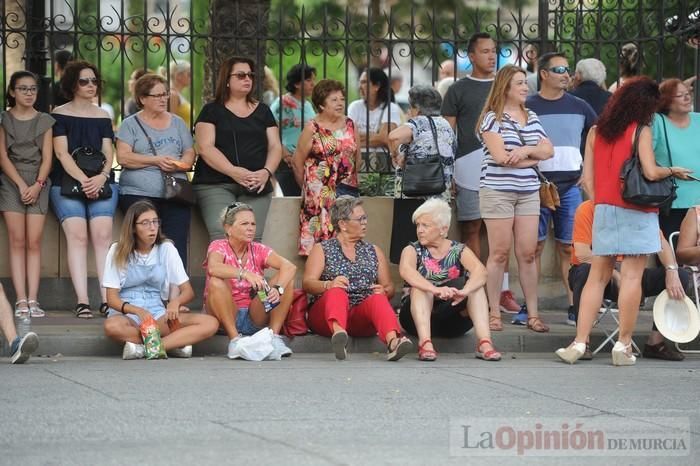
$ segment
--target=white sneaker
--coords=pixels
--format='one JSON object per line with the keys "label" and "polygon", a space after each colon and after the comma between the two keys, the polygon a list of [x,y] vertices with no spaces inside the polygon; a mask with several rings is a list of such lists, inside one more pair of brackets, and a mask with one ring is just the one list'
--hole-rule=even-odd
{"label": "white sneaker", "polygon": [[235,352],[238,343],[242,337],[240,334],[233,339],[230,340],[228,347],[228,354],[227,354],[229,359],[235,359],[237,356]]}
{"label": "white sneaker", "polygon": [[191,358],[192,354],[192,345],[188,345],[180,348],[175,348],[170,350],[168,355],[169,357],[180,358]]}
{"label": "white sneaker", "polygon": [[143,359],[145,356],[145,349],[144,345],[140,344],[136,344],[131,342],[126,342],[124,346],[122,358],[124,360],[128,360]]}
{"label": "white sneaker", "polygon": [[279,360],[283,357],[289,357],[293,353],[291,349],[287,346],[283,338],[280,335],[274,334],[271,341],[273,348],[273,352],[265,359],[272,360]]}
{"label": "white sneaker", "polygon": [[11,346],[12,353],[11,360],[11,364],[22,364],[28,360],[33,352],[38,348],[39,342],[37,334],[33,332],[29,332],[22,338],[17,337]]}

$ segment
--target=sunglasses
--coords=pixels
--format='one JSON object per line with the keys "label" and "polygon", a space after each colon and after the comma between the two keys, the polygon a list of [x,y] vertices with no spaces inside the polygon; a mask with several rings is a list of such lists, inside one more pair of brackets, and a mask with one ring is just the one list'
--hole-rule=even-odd
{"label": "sunglasses", "polygon": [[552,67],[548,69],[550,71],[556,74],[570,74],[571,71],[569,67],[565,66],[555,66],[557,67]]}
{"label": "sunglasses", "polygon": [[90,84],[97,86],[99,82],[100,81],[96,78],[79,78],[78,80],[78,84],[82,87],[88,86]]}
{"label": "sunglasses", "polygon": [[241,210],[252,210],[252,209],[248,204],[241,202],[236,202],[232,204],[230,204],[227,208],[226,213],[227,217],[230,213],[235,213]]}
{"label": "sunglasses", "polygon": [[250,80],[254,80],[255,76],[255,72],[238,72],[234,73],[231,73],[230,76],[234,76],[239,80],[244,80],[245,78],[249,78]]}

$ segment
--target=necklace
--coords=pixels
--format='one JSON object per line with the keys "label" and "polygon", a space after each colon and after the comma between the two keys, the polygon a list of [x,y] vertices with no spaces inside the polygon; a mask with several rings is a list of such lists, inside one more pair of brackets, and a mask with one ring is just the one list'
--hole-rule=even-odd
{"label": "necklace", "polygon": [[238,255],[233,247],[232,245],[231,249],[238,263],[238,267],[243,270],[244,266],[243,259],[244,259],[248,250],[248,247],[246,247],[243,253],[239,257]]}

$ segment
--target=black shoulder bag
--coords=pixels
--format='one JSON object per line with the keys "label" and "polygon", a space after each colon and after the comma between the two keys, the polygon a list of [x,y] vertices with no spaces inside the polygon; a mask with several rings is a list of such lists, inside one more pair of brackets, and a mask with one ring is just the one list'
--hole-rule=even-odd
{"label": "black shoulder bag", "polygon": [[439,195],[445,191],[446,187],[444,177],[444,170],[439,151],[437,135],[437,131],[432,117],[427,116],[431,130],[435,147],[435,152],[427,154],[425,157],[418,157],[408,153],[405,158],[405,164],[403,169],[402,186],[402,194],[415,197]]}
{"label": "black shoulder bag", "polygon": [[[644,177],[638,151],[639,136],[642,129],[642,125],[638,125],[635,131],[633,142],[632,153],[630,159],[625,162],[621,168],[620,177],[623,181],[623,185],[622,196],[625,201],[636,205],[648,207],[663,207],[672,202],[676,197],[675,193],[677,185],[673,175],[657,181],[650,181]],[[662,116],[667,147],[668,150],[668,138],[666,132],[664,117]],[[669,159],[671,166],[673,165],[670,150],[669,151]]]}
{"label": "black shoulder bag", "polygon": [[[164,189],[164,198],[178,203],[193,206],[195,203],[192,186],[189,180],[176,177],[168,173],[161,171]],[[135,120],[143,132],[149,144],[151,151],[154,156],[158,156],[152,140],[137,116],[134,116]]]}
{"label": "black shoulder bag", "polygon": [[[102,173],[106,164],[106,156],[100,151],[87,146],[75,148],[75,150],[70,154],[76,164],[86,176],[93,177]],[[97,199],[88,198],[83,191],[81,182],[71,177],[65,170],[62,177],[61,191],[61,195],[67,197],[77,198],[88,201],[109,199],[112,195],[112,191],[109,178],[105,183],[99,192]]]}

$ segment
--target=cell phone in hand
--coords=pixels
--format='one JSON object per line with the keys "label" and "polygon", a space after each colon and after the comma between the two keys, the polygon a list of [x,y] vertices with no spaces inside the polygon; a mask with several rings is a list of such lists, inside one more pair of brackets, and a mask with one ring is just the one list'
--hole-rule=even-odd
{"label": "cell phone in hand", "polygon": [[698,181],[700,181],[700,178],[698,178],[692,175],[688,174],[687,176],[689,180]]}

